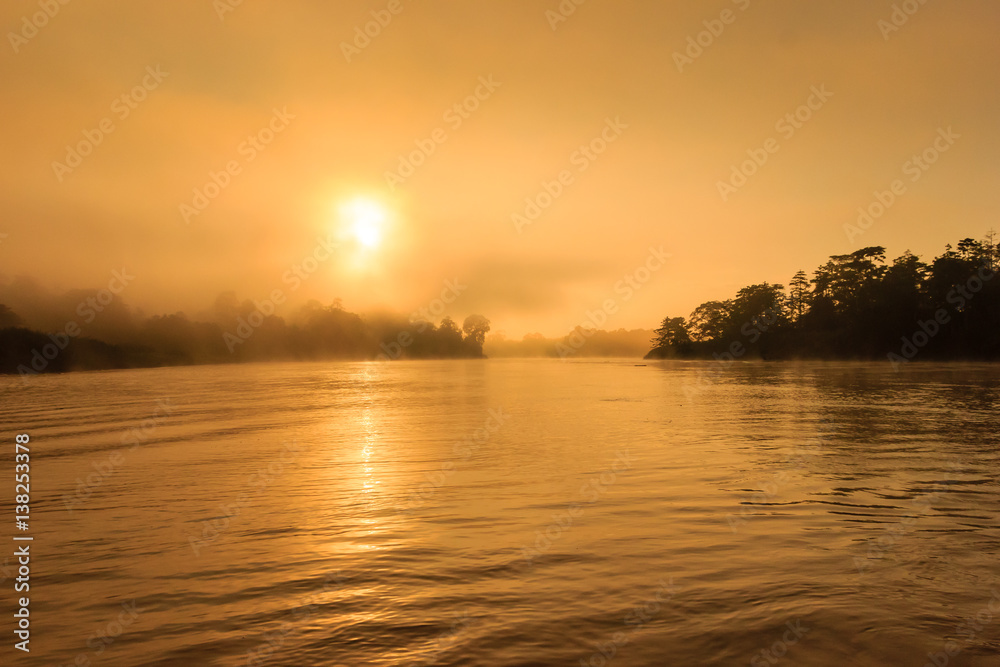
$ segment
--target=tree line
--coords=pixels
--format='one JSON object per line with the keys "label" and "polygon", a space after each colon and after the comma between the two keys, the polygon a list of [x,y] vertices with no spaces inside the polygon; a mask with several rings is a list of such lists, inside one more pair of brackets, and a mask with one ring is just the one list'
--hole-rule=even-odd
{"label": "tree line", "polygon": [[284,317],[263,314],[251,300],[239,301],[231,291],[218,296],[210,311],[196,321],[183,312],[147,317],[116,300],[99,312],[82,319],[72,304],[83,303],[92,290],[75,290],[52,301],[48,308],[32,311],[29,322],[8,306],[0,303],[0,373],[27,375],[49,372],[276,360],[482,358],[484,341],[491,325],[488,319],[480,315],[469,315],[460,326],[448,316],[436,324],[422,319],[409,319],[393,314],[378,314],[365,317],[345,310],[339,299],[326,306],[313,300]]}
{"label": "tree line", "polygon": [[588,329],[578,325],[566,335],[561,337],[549,338],[539,333],[530,333],[523,336],[520,340],[507,338],[502,332],[494,333],[487,337],[484,349],[489,358],[508,357],[520,358],[541,357],[561,359],[593,357],[620,357],[633,358],[642,357],[649,348],[649,340],[652,333],[652,329],[614,330]]}
{"label": "tree line", "polygon": [[993,280],[1000,260],[1000,248],[992,231],[983,241],[965,238],[928,263],[908,251],[887,264],[885,247],[870,246],[849,254],[832,256],[810,276],[801,270],[785,285],[761,283],[742,288],[731,300],[703,302],[687,317],[665,317],[653,337],[647,358],[783,359],[798,358],[837,359],[888,359],[895,367],[915,359],[1000,359],[1000,280]]}

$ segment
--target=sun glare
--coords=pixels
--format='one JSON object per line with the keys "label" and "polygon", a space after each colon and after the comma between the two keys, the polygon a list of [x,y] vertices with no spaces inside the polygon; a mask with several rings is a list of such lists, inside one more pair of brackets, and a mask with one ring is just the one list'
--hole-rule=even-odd
{"label": "sun glare", "polygon": [[385,223],[387,217],[385,209],[379,204],[371,200],[359,198],[351,201],[341,207],[341,221],[348,235],[365,248],[374,249],[381,245]]}

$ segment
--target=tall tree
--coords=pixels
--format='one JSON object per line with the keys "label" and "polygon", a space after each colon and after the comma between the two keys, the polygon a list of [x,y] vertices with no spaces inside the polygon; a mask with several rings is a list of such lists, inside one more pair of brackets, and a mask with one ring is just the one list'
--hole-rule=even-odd
{"label": "tall tree", "polygon": [[463,329],[466,335],[466,339],[473,341],[480,349],[484,343],[486,335],[490,329],[490,320],[481,315],[475,314],[469,316],[464,320]]}
{"label": "tall tree", "polygon": [[654,348],[659,349],[664,349],[673,348],[674,352],[680,351],[686,348],[691,342],[687,327],[684,318],[680,317],[667,317],[662,322],[659,328],[654,331],[654,337],[651,342]]}
{"label": "tall tree", "polygon": [[721,338],[725,335],[726,325],[729,314],[728,302],[710,301],[700,305],[691,313],[687,326],[691,340],[702,342]]}
{"label": "tall tree", "polygon": [[996,270],[998,266],[998,259],[1000,259],[1000,243],[997,242],[996,233],[992,228],[987,234],[984,241],[987,251],[989,270]]}
{"label": "tall tree", "polygon": [[805,271],[800,270],[793,277],[789,284],[789,295],[788,304],[789,318],[793,321],[798,321],[808,308],[810,292],[810,282]]}

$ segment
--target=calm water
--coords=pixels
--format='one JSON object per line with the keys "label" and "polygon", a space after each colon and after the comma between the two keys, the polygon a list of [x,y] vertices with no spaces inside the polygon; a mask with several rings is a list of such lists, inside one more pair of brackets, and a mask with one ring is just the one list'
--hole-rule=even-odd
{"label": "calm water", "polygon": [[[180,368],[40,377],[24,388],[18,378],[0,378],[4,446],[13,451],[13,432],[32,434],[31,664],[128,665],[904,665],[923,666],[929,652],[950,665],[1000,665],[1000,484],[998,480],[1000,366],[914,365],[897,374],[884,364],[759,364],[515,361],[344,363]],[[2,664],[29,664],[13,650],[8,556]],[[7,490],[0,509],[13,515]]]}

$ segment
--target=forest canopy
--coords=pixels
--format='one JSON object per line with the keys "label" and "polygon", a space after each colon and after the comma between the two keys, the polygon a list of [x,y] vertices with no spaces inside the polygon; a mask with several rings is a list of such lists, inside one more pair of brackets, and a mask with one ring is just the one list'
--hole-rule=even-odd
{"label": "forest canopy", "polygon": [[781,284],[759,283],[742,288],[734,297],[724,301],[709,301],[698,306],[688,317],[664,317],[651,342],[653,348],[646,358],[712,358],[723,360],[746,358],[888,359],[896,367],[918,357],[925,359],[1000,359],[1000,281],[994,281],[1000,250],[992,232],[983,242],[968,237],[927,263],[908,251],[887,264],[885,247],[866,247],[849,254],[832,256],[809,277],[803,270],[792,276],[787,289]]}
{"label": "forest canopy", "polygon": [[481,315],[470,315],[460,325],[446,316],[437,325],[421,317],[406,318],[395,314],[378,314],[365,317],[345,310],[339,299],[327,306],[313,300],[281,317],[266,302],[240,301],[232,291],[219,295],[209,311],[193,319],[183,312],[147,317],[104,290],[75,290],[54,297],[26,280],[0,286],[0,372],[27,375],[45,372],[256,361],[341,359],[378,360],[433,358],[480,358],[490,321]]}

